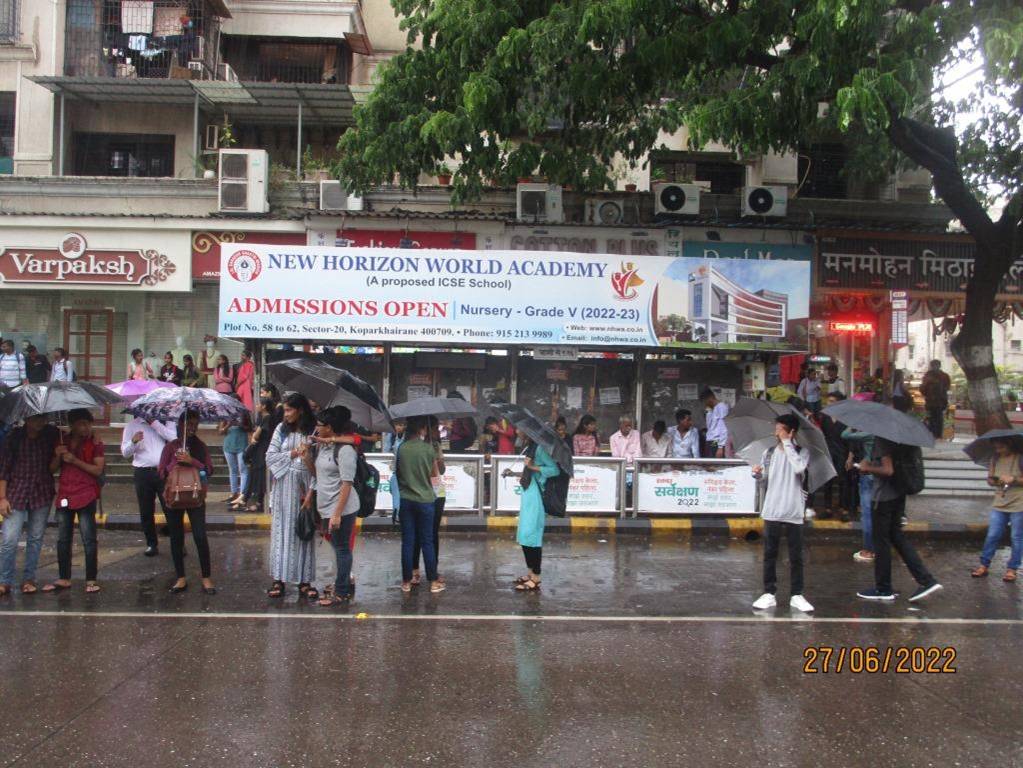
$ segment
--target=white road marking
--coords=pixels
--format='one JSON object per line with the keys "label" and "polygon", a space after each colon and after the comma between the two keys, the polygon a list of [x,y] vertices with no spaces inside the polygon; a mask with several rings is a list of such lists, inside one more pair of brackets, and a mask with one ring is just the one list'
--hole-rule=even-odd
{"label": "white road marking", "polygon": [[1023,619],[995,619],[904,617],[846,617],[776,616],[772,617],[744,616],[637,616],[478,614],[437,614],[309,613],[264,613],[248,612],[226,613],[184,612],[48,611],[0,611],[1,618],[42,618],[143,619],[263,620],[268,621],[302,620],[321,621],[416,621],[441,622],[495,622],[602,623],[693,624],[708,623],[723,623],[842,624],[885,624],[985,626],[1012,626],[1023,625]]}

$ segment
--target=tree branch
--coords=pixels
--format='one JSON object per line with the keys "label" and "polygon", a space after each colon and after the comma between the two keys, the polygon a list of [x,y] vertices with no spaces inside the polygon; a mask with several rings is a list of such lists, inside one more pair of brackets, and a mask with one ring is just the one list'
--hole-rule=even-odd
{"label": "tree branch", "polygon": [[893,145],[915,162],[931,172],[935,188],[941,198],[979,243],[989,252],[998,252],[996,227],[981,204],[970,191],[956,159],[957,146],[954,134],[892,113],[887,134]]}

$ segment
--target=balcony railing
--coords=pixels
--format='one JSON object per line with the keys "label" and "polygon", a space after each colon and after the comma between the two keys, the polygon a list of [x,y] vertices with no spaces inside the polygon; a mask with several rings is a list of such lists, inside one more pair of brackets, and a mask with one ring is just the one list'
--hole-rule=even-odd
{"label": "balcony railing", "polygon": [[217,69],[217,43],[219,28],[218,6],[209,0],[67,0],[65,52],[65,75],[81,77],[155,78],[203,79],[215,77]]}
{"label": "balcony railing", "polygon": [[222,40],[223,61],[229,66],[238,80],[249,82],[316,83],[349,83],[351,53],[347,46],[335,42],[301,41],[287,41],[241,36],[224,36]]}

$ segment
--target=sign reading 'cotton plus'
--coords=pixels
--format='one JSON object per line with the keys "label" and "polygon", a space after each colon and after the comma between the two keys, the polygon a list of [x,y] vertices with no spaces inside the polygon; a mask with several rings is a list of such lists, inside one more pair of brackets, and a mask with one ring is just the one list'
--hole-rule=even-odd
{"label": "sign reading 'cotton plus'", "polygon": [[617,255],[511,251],[449,251],[411,252],[406,249],[257,246],[223,246],[221,250],[220,335],[283,339],[345,339],[375,341],[433,341],[505,344],[658,345],[655,318],[657,289],[672,260],[662,257],[645,257],[640,263]]}

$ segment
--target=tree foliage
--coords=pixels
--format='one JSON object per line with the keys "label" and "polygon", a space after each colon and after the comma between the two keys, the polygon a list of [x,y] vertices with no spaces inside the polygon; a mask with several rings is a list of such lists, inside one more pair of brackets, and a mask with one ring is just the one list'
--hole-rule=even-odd
{"label": "tree foliage", "polygon": [[506,182],[535,173],[582,188],[602,188],[610,183],[610,166],[617,153],[634,163],[658,146],[658,135],[686,126],[694,149],[715,140],[742,152],[784,151],[843,132],[850,135],[860,174],[886,174],[900,156],[892,145],[892,120],[908,118],[928,126],[951,126],[956,116],[980,107],[979,92],[967,104],[932,98],[937,74],[982,51],[986,90],[1002,94],[1000,105],[980,113],[961,137],[960,158],[976,190],[998,185],[1017,192],[1023,172],[1019,123],[1023,10],[1016,0],[946,0],[607,0],[391,0],[408,34],[408,50],[383,66],[376,89],[356,114],[356,126],[342,137],[339,176],[360,190],[395,179],[410,188],[450,157],[458,163],[452,189],[456,200],[477,197],[489,179]]}

